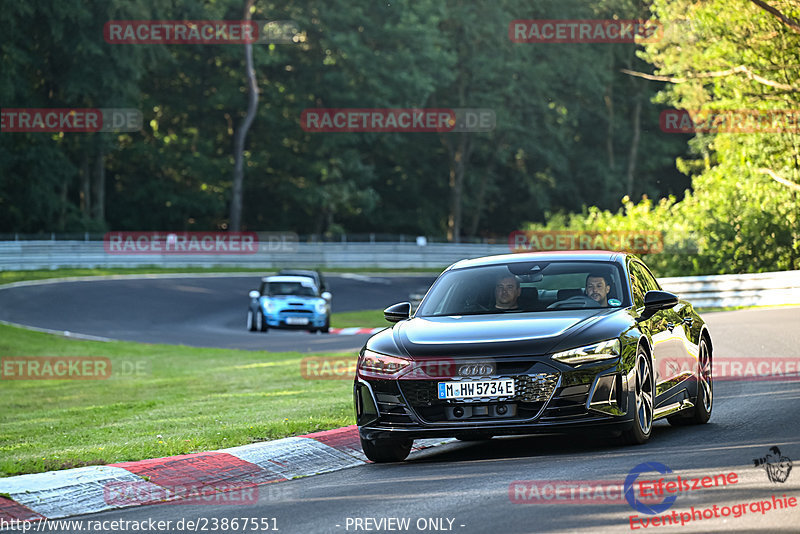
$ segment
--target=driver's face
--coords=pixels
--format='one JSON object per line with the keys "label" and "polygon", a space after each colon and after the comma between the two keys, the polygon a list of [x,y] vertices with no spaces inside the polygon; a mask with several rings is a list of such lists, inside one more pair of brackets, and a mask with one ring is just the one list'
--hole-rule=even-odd
{"label": "driver's face", "polygon": [[597,302],[602,306],[608,306],[607,300],[607,296],[610,290],[610,286],[606,282],[604,278],[600,277],[590,277],[587,281],[585,290],[587,295],[588,296]]}
{"label": "driver's face", "polygon": [[496,303],[496,307],[501,308],[510,308],[516,306],[519,295],[520,297],[521,289],[515,277],[506,277],[497,281],[495,289]]}

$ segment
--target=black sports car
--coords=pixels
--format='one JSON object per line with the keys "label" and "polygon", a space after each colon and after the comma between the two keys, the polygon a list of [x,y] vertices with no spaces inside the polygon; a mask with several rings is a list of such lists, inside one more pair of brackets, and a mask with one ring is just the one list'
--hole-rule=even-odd
{"label": "black sports car", "polygon": [[395,304],[384,311],[386,319],[397,324],[371,337],[359,354],[354,390],[355,407],[363,452],[374,462],[405,460],[415,438],[454,437],[467,440],[488,438],[499,435],[605,429],[620,435],[625,443],[642,444],[650,438],[653,420],[665,417],[673,424],[706,423],[712,410],[712,342],[706,324],[689,303],[662,289],[645,264],[634,255],[602,251],[512,254],[460,261],[446,269],[431,287],[412,317],[410,303]]}

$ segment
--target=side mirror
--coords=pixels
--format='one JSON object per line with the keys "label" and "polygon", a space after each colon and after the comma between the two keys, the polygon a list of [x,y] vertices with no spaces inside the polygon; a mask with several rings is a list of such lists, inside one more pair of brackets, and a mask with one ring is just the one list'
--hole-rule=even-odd
{"label": "side mirror", "polygon": [[384,318],[389,322],[396,323],[410,317],[411,313],[411,302],[403,302],[392,305],[384,310]]}
{"label": "side mirror", "polygon": [[256,299],[260,297],[261,296],[259,291],[255,290],[253,290],[249,292],[249,297],[252,299]]}
{"label": "side mirror", "polygon": [[322,293],[321,294],[321,298],[329,302],[331,301],[332,295],[330,292],[326,291]]}
{"label": "side mirror", "polygon": [[658,311],[672,308],[679,304],[679,297],[671,292],[652,290],[646,293],[644,297],[644,310],[640,317],[640,320],[648,319],[651,317]]}

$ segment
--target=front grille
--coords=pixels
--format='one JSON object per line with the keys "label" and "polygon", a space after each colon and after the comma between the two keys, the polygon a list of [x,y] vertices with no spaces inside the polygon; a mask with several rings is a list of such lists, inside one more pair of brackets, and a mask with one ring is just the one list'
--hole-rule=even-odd
{"label": "front grille", "polygon": [[304,309],[286,309],[280,312],[282,314],[294,313],[309,314],[314,313],[310,310]]}
{"label": "front grille", "polygon": [[535,375],[526,375],[515,377],[515,385],[516,397],[523,402],[546,402],[551,396],[558,382],[559,373],[539,373]]}
{"label": "front grille", "polygon": [[[503,404],[516,405],[516,419],[531,419],[537,416],[552,395],[558,383],[560,374],[556,372],[521,375],[510,377],[495,376],[491,379],[506,378],[513,378],[515,383],[515,395],[494,398],[452,399],[446,400],[438,398],[438,381],[432,380],[403,380],[399,381],[400,388],[404,397],[414,411],[425,421],[432,422],[451,420],[447,416],[447,409],[454,406],[490,406]],[[487,415],[483,417],[473,417],[469,420],[500,420]]]}

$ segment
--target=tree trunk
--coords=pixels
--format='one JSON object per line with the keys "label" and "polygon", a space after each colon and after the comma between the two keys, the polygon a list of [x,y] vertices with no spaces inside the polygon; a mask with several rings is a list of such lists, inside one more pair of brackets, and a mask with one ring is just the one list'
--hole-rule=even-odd
{"label": "tree trunk", "polygon": [[105,152],[101,145],[97,156],[94,177],[94,201],[92,205],[92,216],[96,221],[105,223],[105,212],[104,208],[105,200]]}
{"label": "tree trunk", "polygon": [[[609,169],[613,172],[615,168],[614,147],[613,139],[614,137],[614,114],[613,89],[613,79],[606,87],[604,98],[606,106],[608,117],[606,144],[607,157]],[[614,61],[613,52],[610,52],[610,67],[613,71]]]}
{"label": "tree trunk", "polygon": [[464,178],[467,161],[471,153],[471,138],[470,133],[463,132],[458,134],[459,138],[457,147],[447,144],[450,157],[450,176],[449,183],[451,195],[450,196],[450,214],[448,218],[448,241],[455,243],[460,243],[462,219],[462,201]]}
{"label": "tree trunk", "polygon": [[[237,231],[241,230],[244,172],[243,155],[245,142],[247,133],[256,115],[258,100],[258,87],[253,64],[252,43],[245,43],[246,72],[248,80],[249,93],[247,113],[235,132],[234,145],[234,157],[235,161],[230,216],[230,231]],[[250,21],[252,17],[251,10],[255,0],[245,0],[244,20]]]}
{"label": "tree trunk", "polygon": [[495,159],[492,159],[485,170],[481,173],[481,177],[476,198],[476,205],[471,220],[468,232],[469,237],[477,237],[479,225],[484,206],[487,186],[490,176],[493,176],[495,165]]}
{"label": "tree trunk", "polygon": [[640,120],[642,104],[640,95],[636,93],[632,123],[633,131],[633,136],[629,152],[628,164],[626,180],[626,189],[628,197],[633,199],[634,177],[635,177],[637,156],[641,130]]}
{"label": "tree trunk", "polygon": [[89,217],[91,213],[91,178],[89,158],[88,154],[84,153],[82,157],[80,174],[81,176],[80,203],[80,208],[83,215]]}

